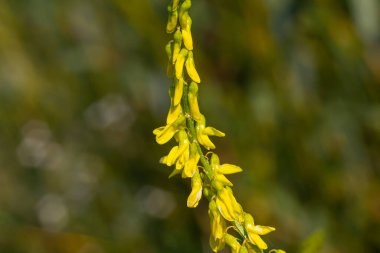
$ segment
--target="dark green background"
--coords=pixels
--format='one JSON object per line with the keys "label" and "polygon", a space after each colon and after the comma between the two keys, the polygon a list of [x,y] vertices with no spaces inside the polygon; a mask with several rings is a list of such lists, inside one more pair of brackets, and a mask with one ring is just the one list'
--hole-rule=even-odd
{"label": "dark green background", "polygon": [[[207,206],[204,200],[196,210],[186,208],[186,198],[190,190],[189,181],[179,178],[167,179],[171,169],[159,164],[158,159],[167,153],[174,143],[160,146],[155,143],[152,129],[164,124],[169,104],[167,93],[170,82],[165,76],[166,60],[164,46],[171,37],[165,33],[167,0],[0,0],[0,253],[79,253],[132,252],[144,253],[167,252],[211,252],[208,247],[209,225]],[[210,125],[225,132],[226,138],[214,139],[221,161],[240,165],[245,171],[232,177],[236,196],[246,210],[253,214],[258,224],[275,226],[277,231],[265,237],[271,248],[282,248],[290,252],[299,252],[306,238],[316,233],[318,238],[325,238],[322,247],[313,252],[335,253],[380,252],[380,2],[375,0],[298,1],[252,0],[194,0],[190,14],[193,18],[194,57],[202,82],[200,86],[200,106]]]}

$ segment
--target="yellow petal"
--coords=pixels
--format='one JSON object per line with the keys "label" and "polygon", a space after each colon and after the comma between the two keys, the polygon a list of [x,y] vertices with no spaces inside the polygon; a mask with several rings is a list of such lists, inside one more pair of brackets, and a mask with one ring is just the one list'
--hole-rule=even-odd
{"label": "yellow petal", "polygon": [[261,249],[267,249],[268,247],[266,243],[262,240],[260,236],[254,233],[252,233],[248,232],[248,237],[251,243],[255,244],[256,245]]}
{"label": "yellow petal", "polygon": [[173,105],[171,106],[168,113],[166,122],[168,123],[166,124],[170,124],[177,120],[179,116],[182,112],[182,108],[180,104],[179,104],[175,106]]}
{"label": "yellow petal", "polygon": [[218,166],[219,168],[220,162],[218,155],[214,153],[212,153],[210,160],[210,164],[213,170],[215,170]]}
{"label": "yellow petal", "polygon": [[182,98],[183,91],[183,87],[184,81],[182,77],[179,79],[175,78],[175,89],[173,101],[174,106],[179,105],[180,102]]}
{"label": "yellow petal", "polygon": [[218,208],[223,217],[227,220],[232,221],[237,221],[241,222],[243,211],[241,206],[236,200],[230,187],[224,187],[220,190],[219,190],[217,195],[216,202]]}
{"label": "yellow petal", "polygon": [[172,125],[167,125],[160,133],[156,135],[156,142],[159,144],[164,144],[168,142],[174,135],[178,130],[171,124]]}
{"label": "yellow petal", "polygon": [[252,232],[253,232],[260,235],[264,235],[269,233],[276,230],[275,229],[275,228],[267,226],[263,226],[257,225],[253,227]]}
{"label": "yellow petal", "polygon": [[204,146],[207,150],[214,149],[215,149],[215,146],[211,141],[208,136],[203,134],[199,134],[199,131],[197,134],[197,138],[200,144]]}
{"label": "yellow petal", "polygon": [[225,135],[226,134],[212,127],[206,127],[203,131],[203,133],[211,136],[224,137]]}
{"label": "yellow petal", "polygon": [[161,131],[162,133],[162,131],[165,127],[166,126],[162,126],[160,127],[159,127],[153,130],[153,134],[156,135],[158,135]]}
{"label": "yellow petal", "polygon": [[202,196],[202,180],[198,172],[193,175],[191,182],[192,190],[187,200],[187,206],[190,208],[195,208],[198,204]]}
{"label": "yellow petal", "polygon": [[168,166],[170,166],[174,164],[177,156],[178,146],[174,146],[176,147],[173,147],[170,151],[168,155],[162,158],[161,158],[160,162],[167,165]]}
{"label": "yellow petal", "polygon": [[189,102],[191,117],[197,121],[201,121],[202,117],[204,118],[204,116],[200,113],[197,96],[198,96],[198,86],[195,82],[191,82],[189,86],[188,100]]}
{"label": "yellow petal", "polygon": [[193,50],[193,41],[191,31],[186,29],[182,29],[183,42],[184,42],[185,47],[189,50]]}
{"label": "yellow petal", "polygon": [[230,186],[232,187],[233,186],[232,182],[231,182],[222,174],[216,174],[214,178],[214,180],[216,180],[218,182],[222,183],[224,185]]}
{"label": "yellow petal", "polygon": [[182,44],[182,34],[180,30],[178,29],[174,34],[174,42],[173,49],[172,62],[174,65],[176,61],[180,52]]}
{"label": "yellow petal", "polygon": [[197,71],[195,67],[193,56],[193,55],[192,51],[189,51],[188,56],[185,63],[187,72],[190,77],[194,82],[199,83],[201,82],[200,78]]}
{"label": "yellow petal", "polygon": [[178,79],[182,78],[183,68],[186,57],[188,53],[188,49],[187,51],[184,47],[180,52],[175,63],[175,72],[177,79]]}
{"label": "yellow petal", "polygon": [[227,174],[232,174],[237,173],[242,171],[243,170],[239,167],[235,165],[229,164],[225,164],[218,166],[216,170],[218,173]]}

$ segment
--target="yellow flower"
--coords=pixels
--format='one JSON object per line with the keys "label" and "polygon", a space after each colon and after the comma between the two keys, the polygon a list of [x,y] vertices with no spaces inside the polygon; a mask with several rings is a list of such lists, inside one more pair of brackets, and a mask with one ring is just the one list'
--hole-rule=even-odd
{"label": "yellow flower", "polygon": [[230,187],[226,186],[217,191],[216,204],[219,211],[226,220],[231,221],[236,221],[240,222],[243,221],[243,216],[242,218],[243,210],[241,206],[236,200]]}
{"label": "yellow flower", "polygon": [[192,177],[196,172],[198,169],[198,164],[200,157],[196,145],[196,143],[191,143],[190,146],[190,156],[184,167],[183,171],[182,172],[182,177],[184,178],[188,177]]}
{"label": "yellow flower", "polygon": [[191,183],[192,190],[187,200],[187,206],[190,208],[196,208],[202,196],[202,180],[198,171],[192,176]]}
{"label": "yellow flower", "polygon": [[216,204],[214,200],[209,201],[209,211],[208,211],[210,219],[211,228],[210,245],[213,251],[216,252],[224,248],[224,235],[226,232],[226,222],[225,222],[217,208]]}
{"label": "yellow flower", "polygon": [[180,30],[178,28],[177,30],[174,34],[173,54],[172,55],[172,63],[175,64],[176,62],[181,49],[182,43],[182,34]]}
{"label": "yellow flower", "polygon": [[188,98],[190,110],[191,115],[193,119],[197,121],[201,121],[203,116],[200,112],[198,102],[198,86],[195,82],[191,82],[189,86]]}
{"label": "yellow flower", "polygon": [[205,119],[203,115],[201,115],[200,120],[196,122],[196,126],[197,138],[198,142],[202,145],[207,149],[215,149],[215,146],[211,141],[208,136],[215,136],[222,137],[226,135],[222,132],[212,127],[205,127]]}
{"label": "yellow flower", "polygon": [[183,89],[184,81],[182,77],[180,79],[174,78],[175,88],[173,101],[173,105],[176,106],[178,105],[179,106],[182,96],[183,92]]}
{"label": "yellow flower", "polygon": [[175,75],[177,79],[183,78],[182,77],[183,71],[183,67],[187,56],[188,54],[188,50],[184,48],[182,48],[178,55],[177,60],[176,58],[175,69]]}
{"label": "yellow flower", "polygon": [[261,249],[266,249],[268,248],[266,243],[261,239],[260,235],[264,235],[269,233],[275,230],[275,228],[267,226],[262,226],[256,225],[255,226],[253,217],[250,214],[246,213],[244,215],[244,226],[248,234],[248,239],[249,237],[250,242],[256,245]]}
{"label": "yellow flower", "polygon": [[175,121],[170,124],[168,124],[165,126],[160,127],[153,130],[153,134],[156,135],[156,142],[159,144],[164,144],[168,142],[182,127],[183,129],[184,124],[186,120],[185,116],[181,114]]}
{"label": "yellow flower", "polygon": [[229,245],[231,248],[231,252],[234,253],[239,253],[241,246],[236,237],[233,236],[229,234],[225,234],[224,238],[227,245]]}
{"label": "yellow flower", "polygon": [[[185,64],[186,70],[189,76],[194,82],[199,83],[201,82],[199,75],[195,67],[195,65],[193,57],[193,52],[189,50]],[[183,33],[184,36],[187,33]],[[185,37],[184,38],[185,40]]]}
{"label": "yellow flower", "polygon": [[230,164],[226,164],[220,165],[219,157],[214,153],[212,153],[210,161],[211,168],[214,172],[214,180],[225,186],[225,185],[229,186],[233,186],[233,184],[222,174],[231,174],[241,172],[242,170],[241,168],[235,165]]}

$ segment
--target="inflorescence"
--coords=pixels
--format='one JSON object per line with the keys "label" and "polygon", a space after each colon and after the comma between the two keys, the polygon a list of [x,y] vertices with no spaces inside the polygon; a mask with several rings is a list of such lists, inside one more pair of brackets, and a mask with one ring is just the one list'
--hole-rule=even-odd
{"label": "inflorescence", "polygon": [[[261,237],[275,230],[273,227],[256,225],[251,214],[245,212],[235,198],[232,189],[233,184],[229,181],[225,175],[241,172],[242,168],[231,164],[221,164],[218,155],[208,150],[216,149],[209,136],[224,137],[224,133],[212,127],[206,125],[206,118],[200,111],[198,103],[198,86],[201,80],[194,64],[193,45],[191,30],[192,20],[188,13],[191,6],[191,0],[173,0],[168,7],[169,16],[167,26],[167,33],[173,34],[173,39],[165,46],[169,61],[167,69],[168,76],[173,79],[173,83],[169,90],[171,104],[166,121],[166,125],[158,128],[153,131],[158,144],[164,144],[168,142],[174,137],[177,144],[170,150],[169,154],[161,158],[160,163],[175,167],[168,178],[181,174],[182,178],[191,178],[191,185],[192,189],[187,200],[187,207],[196,208],[203,195],[209,201],[209,208],[208,213],[210,218],[211,232],[209,243],[214,252],[218,252],[228,245],[233,253],[251,253],[264,252],[268,247]],[[271,250],[271,252],[285,253],[281,250]],[[207,154],[202,154],[205,147]]]}

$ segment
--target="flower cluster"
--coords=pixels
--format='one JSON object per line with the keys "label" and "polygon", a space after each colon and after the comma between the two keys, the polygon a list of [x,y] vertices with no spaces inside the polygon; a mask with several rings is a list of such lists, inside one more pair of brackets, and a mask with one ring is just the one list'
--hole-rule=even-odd
{"label": "flower cluster", "polygon": [[[225,175],[241,172],[242,168],[231,164],[221,164],[218,156],[214,152],[208,151],[215,149],[215,144],[211,141],[210,136],[224,137],[224,133],[212,127],[207,126],[205,117],[200,111],[198,103],[198,86],[201,80],[194,64],[193,45],[191,30],[192,20],[188,13],[191,6],[191,0],[173,0],[168,7],[169,16],[167,26],[167,32],[173,35],[173,39],[167,44],[166,49],[169,63],[167,69],[168,76],[173,79],[173,85],[169,88],[170,106],[166,121],[166,125],[158,128],[153,131],[158,144],[165,144],[174,138],[176,144],[167,155],[161,158],[160,163],[174,167],[169,177],[179,174],[184,178],[191,178],[191,191],[187,200],[187,207],[195,208],[203,196],[209,201],[209,213],[211,227],[210,246],[214,252],[218,252],[228,245],[234,253],[245,253],[264,252],[268,247],[261,237],[275,230],[273,227],[256,225],[252,216],[244,211],[242,207],[236,200],[232,190],[233,185]],[[207,156],[203,154],[203,149],[208,150]],[[284,252],[280,250],[272,250],[271,252]]]}

